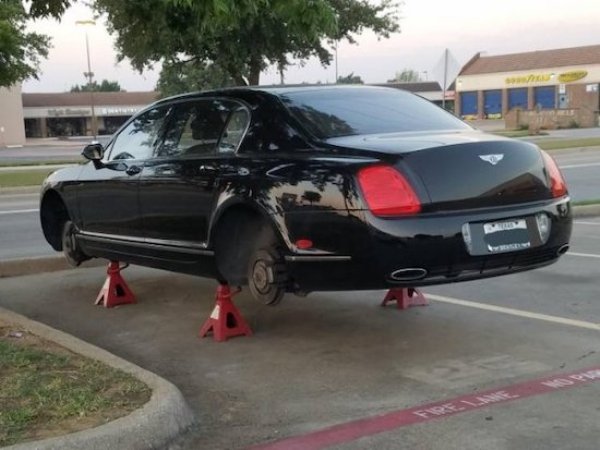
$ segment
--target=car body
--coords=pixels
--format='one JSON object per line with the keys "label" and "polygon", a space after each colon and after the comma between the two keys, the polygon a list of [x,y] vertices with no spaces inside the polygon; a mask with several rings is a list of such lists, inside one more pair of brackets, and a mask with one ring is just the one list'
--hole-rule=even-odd
{"label": "car body", "polygon": [[209,277],[235,285],[249,284],[253,294],[266,303],[276,303],[285,292],[304,293],[321,290],[352,290],[439,284],[508,274],[552,264],[567,250],[572,226],[570,201],[564,180],[552,158],[532,144],[480,132],[415,94],[389,88],[353,86],[237,88],[191,94],[160,100],[134,116],[114,136],[106,148],[93,144],[83,151],[89,163],[56,171],[43,184],[40,215],[45,237],[56,251],[63,250],[74,265],[92,256]]}

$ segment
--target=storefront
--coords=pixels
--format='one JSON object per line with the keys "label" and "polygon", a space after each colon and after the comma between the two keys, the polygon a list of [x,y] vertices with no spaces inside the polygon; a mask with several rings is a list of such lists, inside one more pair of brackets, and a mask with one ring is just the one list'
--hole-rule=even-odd
{"label": "storefront", "polygon": [[89,93],[27,93],[22,95],[25,132],[27,137],[83,136],[92,134],[92,102],[94,106],[94,114],[96,118],[96,127],[99,135],[108,135],[114,133],[128,118],[147,105],[155,101],[158,97],[157,92],[95,92],[92,97]]}
{"label": "storefront", "polygon": [[513,110],[534,111],[564,110],[556,115],[572,117],[573,126],[595,126],[600,105],[600,45],[592,46],[493,56],[482,56],[478,53],[463,67],[456,80],[456,114],[467,119],[496,119],[505,118]]}

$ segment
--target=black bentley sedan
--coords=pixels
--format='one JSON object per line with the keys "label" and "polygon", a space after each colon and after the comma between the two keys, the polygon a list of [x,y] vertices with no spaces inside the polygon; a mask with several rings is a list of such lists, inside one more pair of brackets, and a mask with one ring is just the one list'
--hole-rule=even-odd
{"label": "black bentley sedan", "polygon": [[481,133],[419,96],[395,89],[357,86],[327,86],[319,87],[238,88],[182,95],[156,102],[130,119],[112,138],[107,147],[92,143],[83,150],[88,163],[51,173],[43,185],[40,211],[43,230],[48,243],[75,265],[87,259],[97,257],[209,277],[235,285],[248,285],[255,297],[268,304],[277,303],[286,291],[301,294],[318,290],[354,290],[447,283],[508,274],[551,264],[567,251],[572,227],[570,200],[565,182],[554,160],[533,144]]}

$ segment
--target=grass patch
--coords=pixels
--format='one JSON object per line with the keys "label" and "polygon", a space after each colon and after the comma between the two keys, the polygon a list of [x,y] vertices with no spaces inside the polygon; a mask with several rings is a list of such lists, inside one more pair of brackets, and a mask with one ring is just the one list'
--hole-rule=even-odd
{"label": "grass patch", "polygon": [[577,139],[562,139],[542,140],[534,142],[540,147],[545,150],[552,150],[570,148],[584,147],[595,146],[600,146],[600,138],[581,138]]}
{"label": "grass patch", "polygon": [[584,206],[591,205],[600,204],[600,199],[589,199],[591,200],[573,201],[572,204],[574,206]]}
{"label": "grass patch", "polygon": [[72,353],[61,347],[41,339],[27,332],[0,322],[0,447],[17,443],[65,434],[100,425],[127,414],[149,401],[151,391],[145,384],[125,373]]}
{"label": "grass patch", "polygon": [[14,171],[0,172],[0,188],[10,187],[31,186],[39,186],[48,175],[56,169],[39,169],[37,170],[24,170]]}

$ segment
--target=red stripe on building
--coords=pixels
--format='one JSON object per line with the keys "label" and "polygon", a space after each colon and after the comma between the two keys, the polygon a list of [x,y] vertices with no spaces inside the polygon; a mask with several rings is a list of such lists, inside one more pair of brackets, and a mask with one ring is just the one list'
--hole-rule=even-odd
{"label": "red stripe on building", "polygon": [[477,394],[461,396],[453,399],[437,402],[336,425],[303,435],[284,439],[270,443],[254,446],[251,450],[307,450],[320,449],[403,427],[465,412],[489,406],[552,392],[600,380],[600,366],[568,373],[541,378],[497,389],[485,391]]}

